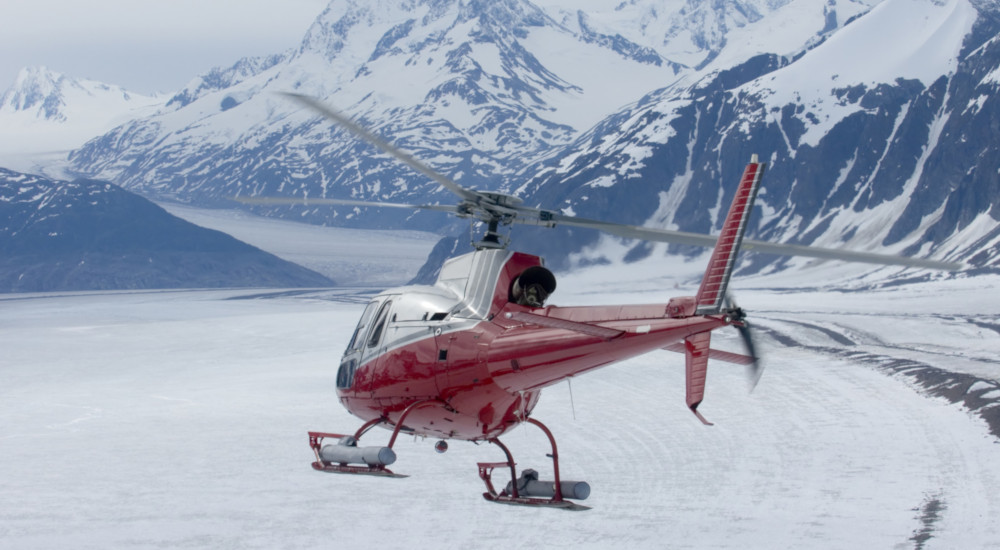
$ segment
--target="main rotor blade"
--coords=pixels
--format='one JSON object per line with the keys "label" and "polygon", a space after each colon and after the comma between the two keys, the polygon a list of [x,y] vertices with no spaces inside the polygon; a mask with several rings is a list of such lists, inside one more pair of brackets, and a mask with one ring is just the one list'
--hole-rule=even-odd
{"label": "main rotor blade", "polygon": [[763,253],[791,256],[800,256],[875,264],[937,269],[951,271],[957,271],[967,266],[961,263],[920,258],[916,258],[864,252],[789,244],[780,244],[748,239],[744,239],[740,250],[750,250]]}
{"label": "main rotor blade", "polygon": [[[715,247],[717,238],[710,235],[618,224],[563,215],[549,211],[520,206],[498,204],[486,194],[465,188],[388,142],[370,132],[349,118],[312,97],[299,94],[283,92],[282,94],[320,113],[449,190],[467,202],[463,206],[411,205],[330,199],[311,199],[308,203],[436,210],[455,213],[465,217],[473,215],[472,209],[479,209],[487,216],[479,219],[493,223],[502,215],[513,214],[505,223],[521,223],[551,226],[560,223],[565,225],[590,228],[627,238],[709,247]],[[954,271],[966,267],[960,263],[797,245],[772,243],[743,238],[742,249],[787,256],[800,256],[875,264],[938,269]],[[274,202],[257,202],[257,204],[291,204]],[[248,203],[253,200],[242,199]],[[256,199],[262,201],[272,199]]]}
{"label": "main rotor blade", "polygon": [[359,125],[345,115],[329,107],[315,98],[305,95],[285,92],[280,93],[308,107],[339,124],[363,139],[446,188],[461,198],[475,202],[480,196],[475,191],[465,188],[421,162],[411,155],[403,151]]}
{"label": "main rotor blade", "polygon": [[[959,263],[854,251],[788,244],[773,243],[748,239],[743,239],[741,249],[786,256],[800,256],[884,265],[896,265],[908,267],[928,268],[955,271],[959,270],[966,266]],[[618,224],[563,215],[550,212],[545,216],[554,222],[565,225],[596,229],[622,237],[662,242],[709,247],[715,247],[717,237],[702,234]]]}
{"label": "main rotor blade", "polygon": [[439,211],[444,212],[462,214],[461,209],[455,205],[423,205],[366,201],[345,199],[321,198],[302,198],[270,197],[234,197],[232,200],[245,204],[258,205],[302,205],[306,206],[317,205],[351,206],[370,207],[381,207]]}

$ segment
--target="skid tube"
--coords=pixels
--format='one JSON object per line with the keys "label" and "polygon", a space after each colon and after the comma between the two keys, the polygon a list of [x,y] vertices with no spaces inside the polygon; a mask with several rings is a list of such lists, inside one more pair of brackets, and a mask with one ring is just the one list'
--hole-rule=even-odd
{"label": "skid tube", "polygon": [[[518,478],[516,470],[516,464],[510,451],[499,439],[493,438],[487,441],[501,448],[507,457],[507,462],[478,463],[479,475],[486,485],[487,489],[483,496],[487,501],[511,505],[546,507],[575,511],[589,510],[591,508],[563,498],[563,484],[560,477],[557,446],[554,437],[545,425],[534,419],[528,417],[527,421],[539,427],[549,439],[552,447],[552,453],[548,456],[552,457],[555,480],[552,484],[553,494],[552,498],[543,498],[521,495],[518,486]],[[493,470],[499,467],[505,467],[510,469],[511,483],[498,494],[491,480]],[[586,492],[589,494],[589,485]],[[526,470],[522,475],[530,471]]]}
{"label": "skid tube", "polygon": [[324,439],[328,438],[340,440],[346,437],[354,437],[344,434],[339,434],[308,431],[310,446],[313,450],[316,459],[311,465],[314,470],[330,473],[338,473],[393,477],[407,477],[406,475],[396,474],[382,464],[366,465],[333,462],[322,459],[321,453]]}

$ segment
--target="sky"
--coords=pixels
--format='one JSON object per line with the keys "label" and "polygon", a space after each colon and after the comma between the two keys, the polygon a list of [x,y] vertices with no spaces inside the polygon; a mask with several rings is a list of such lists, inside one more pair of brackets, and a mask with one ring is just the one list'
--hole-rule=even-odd
{"label": "sky", "polygon": [[214,67],[230,65],[243,57],[278,53],[298,45],[313,20],[324,10],[329,0],[128,0],[2,0],[0,7],[0,92],[12,85],[20,69],[27,66],[43,66],[71,77],[91,79],[119,85],[136,93],[173,92],[179,90],[194,77]]}

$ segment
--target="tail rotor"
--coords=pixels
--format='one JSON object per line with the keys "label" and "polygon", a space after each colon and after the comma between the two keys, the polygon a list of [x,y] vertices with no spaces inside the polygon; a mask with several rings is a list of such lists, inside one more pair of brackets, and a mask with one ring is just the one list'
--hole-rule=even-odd
{"label": "tail rotor", "polygon": [[759,357],[756,352],[753,334],[750,324],[746,319],[746,312],[738,306],[732,296],[727,294],[725,299],[727,315],[731,318],[732,324],[739,332],[746,354],[753,360],[747,366],[747,375],[751,392],[755,388],[761,377],[763,372],[763,367]]}

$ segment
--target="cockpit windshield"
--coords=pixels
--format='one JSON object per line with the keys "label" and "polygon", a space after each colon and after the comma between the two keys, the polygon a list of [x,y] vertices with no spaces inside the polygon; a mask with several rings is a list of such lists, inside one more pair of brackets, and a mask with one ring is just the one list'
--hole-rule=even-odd
{"label": "cockpit windshield", "polygon": [[377,315],[368,339],[368,348],[374,348],[379,344],[383,330],[385,326],[390,306],[392,302],[387,300],[381,307]]}
{"label": "cockpit windshield", "polygon": [[348,346],[345,355],[361,348],[364,340],[363,335],[367,326],[368,326],[375,311],[378,305],[378,301],[372,301],[367,305],[355,330],[349,345]]}

